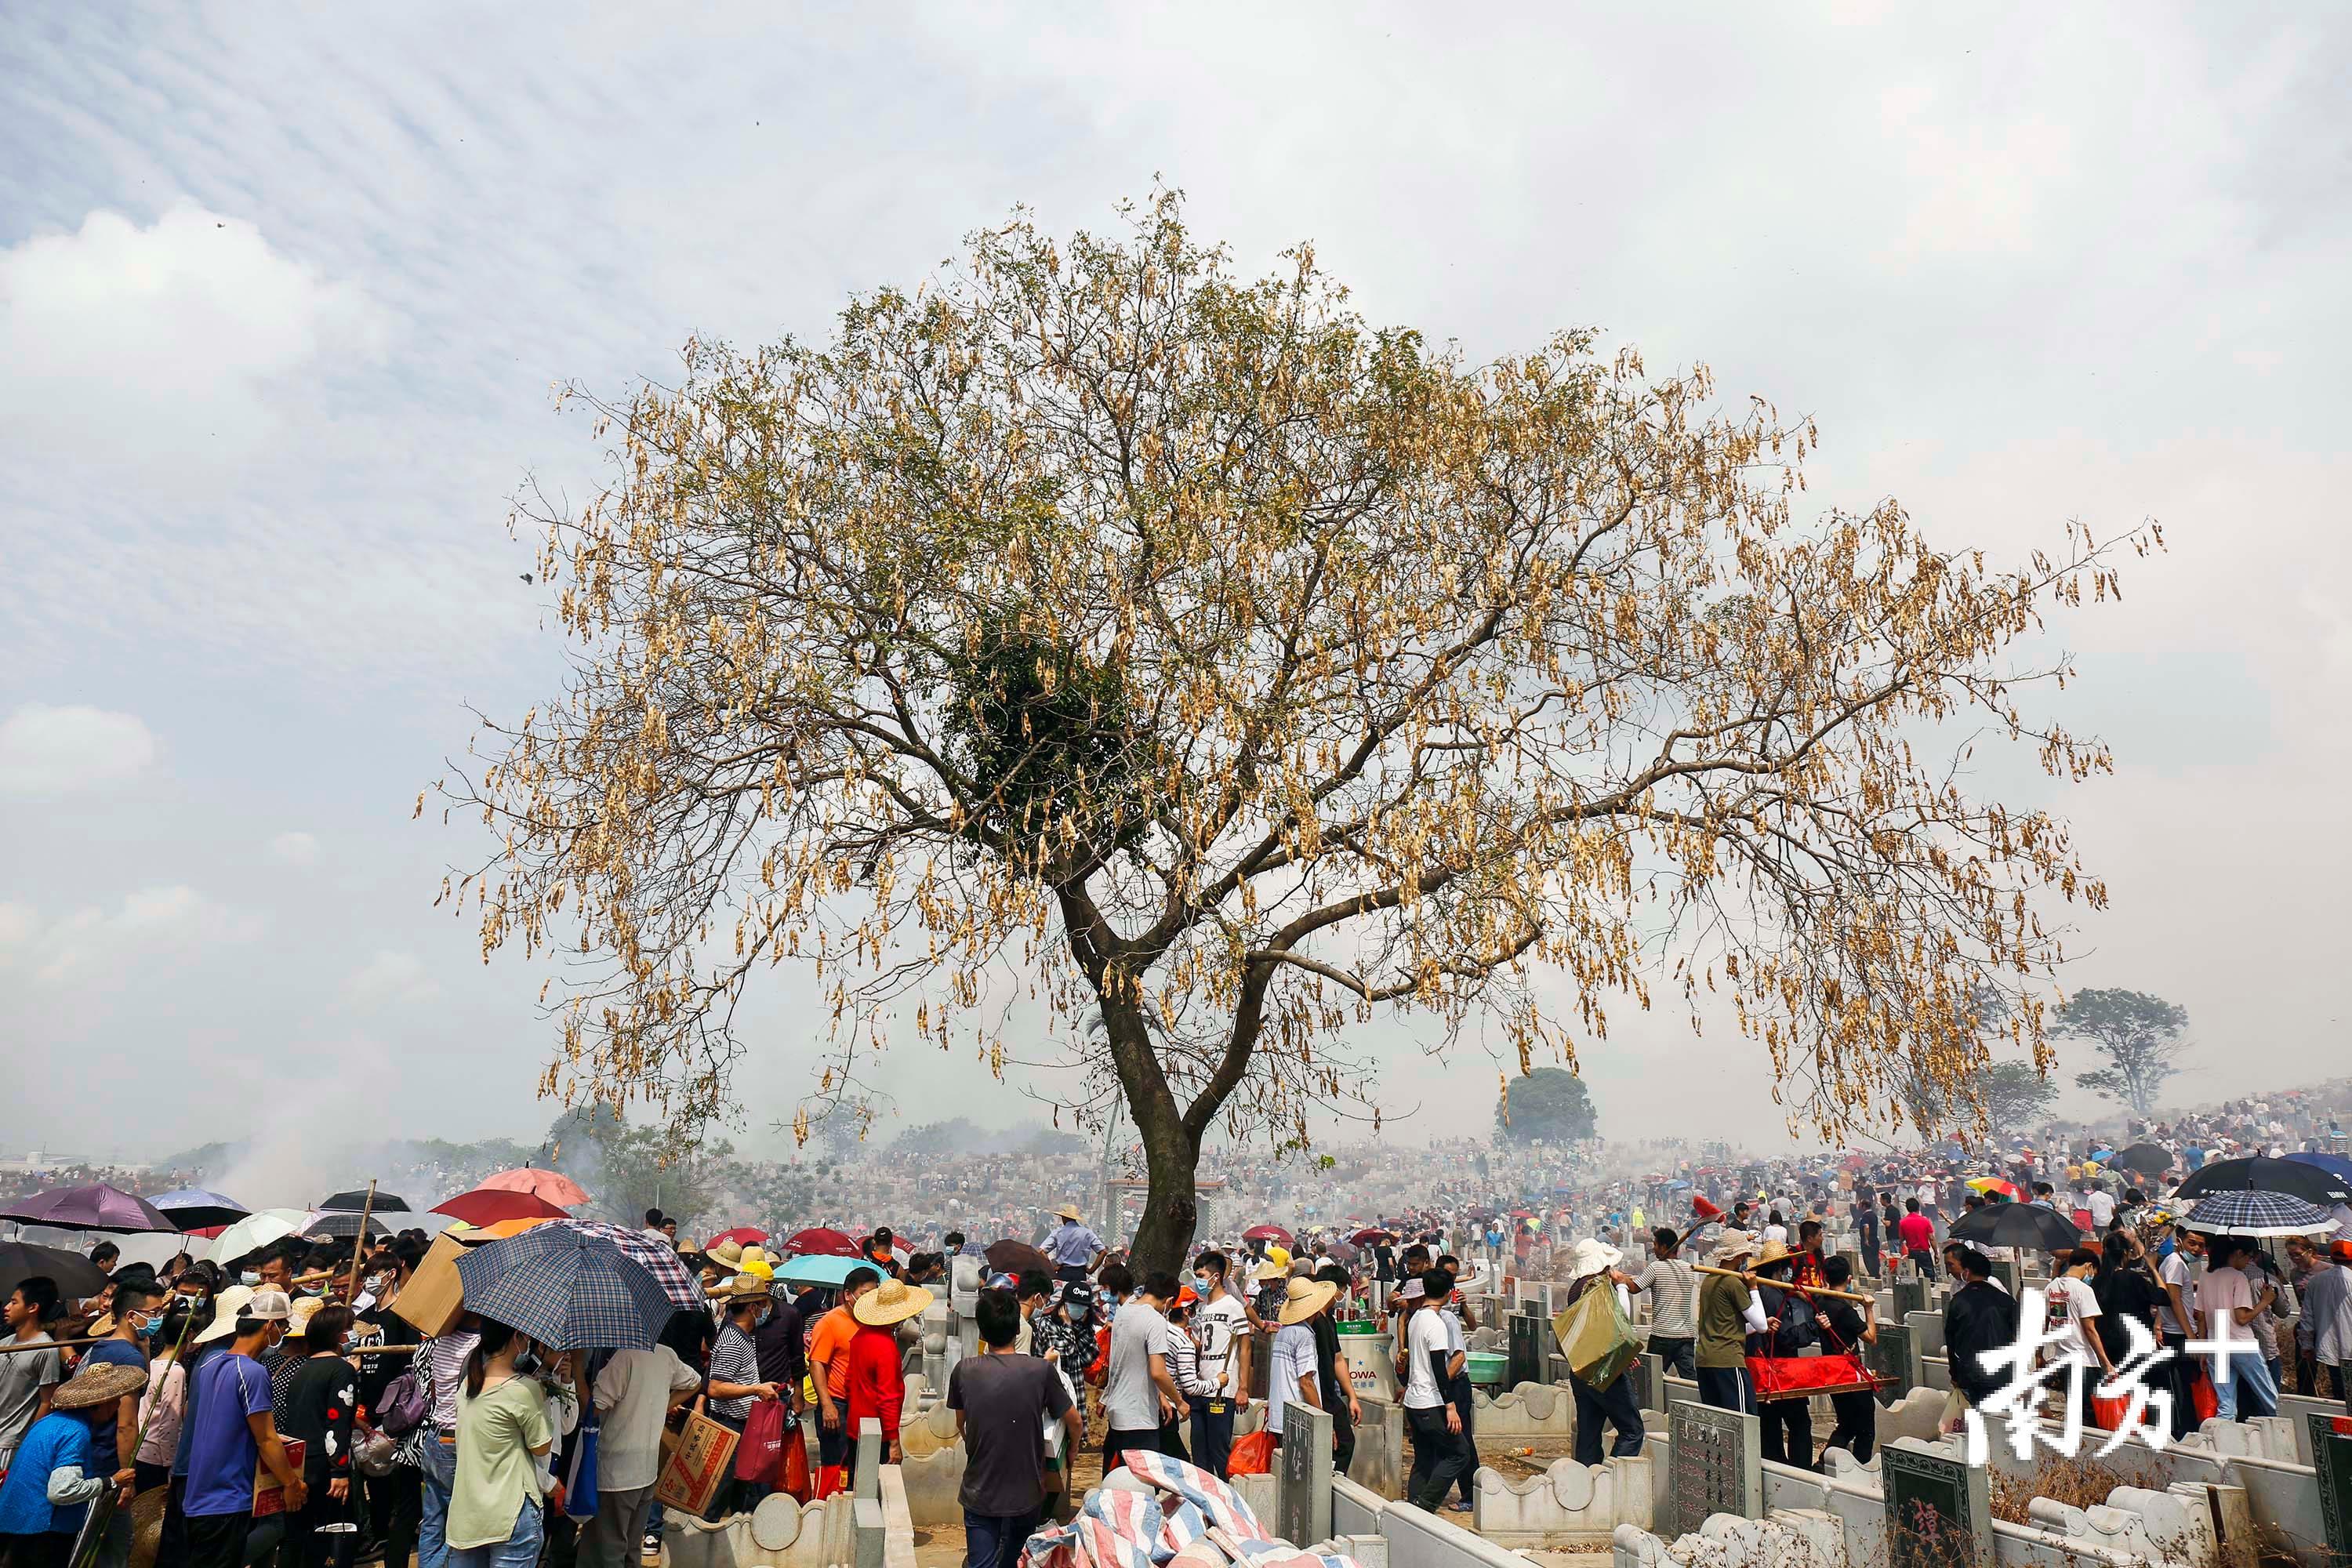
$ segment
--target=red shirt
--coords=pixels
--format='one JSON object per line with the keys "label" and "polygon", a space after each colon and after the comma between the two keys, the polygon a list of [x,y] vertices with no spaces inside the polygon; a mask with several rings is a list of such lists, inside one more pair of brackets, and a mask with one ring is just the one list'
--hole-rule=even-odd
{"label": "red shirt", "polygon": [[847,1352],[846,1434],[853,1442],[860,1431],[863,1419],[870,1415],[879,1420],[884,1442],[891,1442],[898,1438],[904,1389],[900,1349],[895,1330],[860,1324]]}
{"label": "red shirt", "polygon": [[1934,1224],[1923,1214],[1913,1212],[1906,1214],[1897,1227],[1906,1250],[1909,1252],[1933,1252]]}

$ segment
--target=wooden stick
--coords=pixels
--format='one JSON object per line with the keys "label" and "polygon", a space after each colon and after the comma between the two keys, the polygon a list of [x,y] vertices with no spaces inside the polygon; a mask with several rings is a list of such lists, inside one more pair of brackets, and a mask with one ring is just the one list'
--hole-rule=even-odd
{"label": "wooden stick", "polygon": [[[1824,1287],[1804,1286],[1779,1280],[1765,1280],[1758,1277],[1759,1282],[1773,1284],[1782,1289],[1815,1296],[1822,1296],[1872,1305],[1876,1304],[1874,1297]],[[1703,1265],[1693,1265],[1695,1272],[1744,1279],[1751,1279],[1750,1274]]]}
{"label": "wooden stick", "polygon": [[105,1342],[113,1336],[109,1336],[27,1342],[6,1342],[0,1343],[0,1354],[20,1353],[41,1350],[95,1345]]}
{"label": "wooden stick", "polygon": [[377,1188],[377,1178],[371,1178],[367,1196],[364,1202],[358,1231],[353,1239],[353,1258],[352,1263],[348,1297],[354,1300],[358,1298],[361,1266],[366,1251],[367,1227],[372,1214],[373,1203]]}

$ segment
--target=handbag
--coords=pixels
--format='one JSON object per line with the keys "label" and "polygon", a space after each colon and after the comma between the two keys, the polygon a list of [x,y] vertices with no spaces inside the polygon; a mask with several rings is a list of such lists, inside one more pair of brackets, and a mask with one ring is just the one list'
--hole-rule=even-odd
{"label": "handbag", "polygon": [[1269,1474],[1274,1452],[1274,1436],[1270,1431],[1259,1430],[1236,1437],[1230,1447],[1227,1477]]}
{"label": "handbag", "polygon": [[392,1379],[379,1397],[374,1413],[378,1428],[394,1438],[403,1437],[423,1425],[430,1406],[429,1394],[414,1365]]}
{"label": "handbag", "polygon": [[582,1423],[575,1436],[570,1462],[563,1484],[564,1492],[563,1513],[573,1520],[592,1519],[598,1510],[598,1456],[600,1426],[593,1417]]}
{"label": "handbag", "polygon": [[804,1437],[799,1422],[792,1422],[786,1434],[779,1489],[790,1494],[799,1502],[806,1504],[813,1495],[812,1479]]}
{"label": "handbag", "polygon": [[782,1400],[761,1400],[754,1401],[734,1450],[733,1473],[738,1480],[764,1484],[783,1456],[785,1417]]}

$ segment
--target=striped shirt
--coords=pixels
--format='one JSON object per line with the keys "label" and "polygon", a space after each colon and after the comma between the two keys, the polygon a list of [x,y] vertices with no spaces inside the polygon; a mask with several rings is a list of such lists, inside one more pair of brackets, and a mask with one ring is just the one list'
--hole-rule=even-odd
{"label": "striped shirt", "polygon": [[1696,1284],[1692,1265],[1678,1259],[1653,1259],[1644,1269],[1638,1282],[1651,1296],[1652,1318],[1652,1333],[1666,1338],[1695,1338],[1696,1333]]}
{"label": "striped shirt", "polygon": [[[757,1352],[753,1340],[732,1322],[721,1326],[710,1358],[709,1381],[748,1385],[760,1383]],[[747,1420],[752,1400],[747,1395],[726,1399],[712,1397],[708,1406],[711,1415],[740,1430]]]}
{"label": "striped shirt", "polygon": [[442,1431],[454,1432],[457,1421],[458,1395],[464,1383],[464,1371],[467,1359],[479,1341],[479,1334],[469,1331],[446,1333],[425,1342],[425,1350],[432,1392],[430,1425]]}

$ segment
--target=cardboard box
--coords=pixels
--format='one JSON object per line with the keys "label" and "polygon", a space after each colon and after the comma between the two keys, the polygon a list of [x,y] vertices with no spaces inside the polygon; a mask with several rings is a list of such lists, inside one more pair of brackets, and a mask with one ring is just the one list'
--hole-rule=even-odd
{"label": "cardboard box", "polygon": [[688,1417],[682,1433],[672,1447],[665,1434],[665,1461],[654,1491],[654,1500],[667,1508],[677,1509],[699,1518],[706,1518],[725,1483],[731,1479],[738,1433],[703,1413],[698,1405]]}
{"label": "cardboard box", "polygon": [[446,1233],[436,1239],[394,1302],[393,1310],[429,1339],[453,1331],[466,1310],[462,1285],[455,1262],[467,1249],[453,1237]]}
{"label": "cardboard box", "polygon": [[[253,1515],[257,1520],[286,1512],[284,1488],[263,1460],[257,1463],[255,1480]],[[303,1439],[285,1438],[282,1444],[290,1468],[298,1475],[302,1474],[306,1455],[306,1443]]]}

